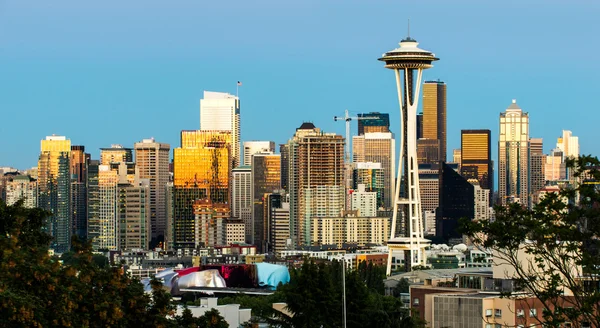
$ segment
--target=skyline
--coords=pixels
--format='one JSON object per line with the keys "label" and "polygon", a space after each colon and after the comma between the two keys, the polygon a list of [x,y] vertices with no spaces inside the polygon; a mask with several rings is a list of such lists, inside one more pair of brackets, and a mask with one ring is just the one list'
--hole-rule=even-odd
{"label": "skyline", "polygon": [[[424,81],[440,79],[448,84],[448,153],[460,146],[460,131],[464,129],[490,129],[492,133],[492,157],[497,164],[499,115],[516,99],[520,107],[531,116],[530,137],[544,138],[544,152],[549,153],[564,128],[580,138],[581,154],[598,154],[600,146],[594,144],[593,120],[562,114],[579,108],[581,115],[594,115],[588,99],[598,85],[593,74],[599,71],[600,63],[581,61],[581,53],[596,53],[598,46],[589,41],[600,23],[594,21],[600,5],[521,3],[475,5],[476,11],[464,10],[469,2],[453,6],[436,1],[433,5],[348,2],[342,8],[332,3],[281,4],[269,1],[251,5],[247,3],[205,4],[183,1],[173,8],[158,2],[144,2],[145,12],[139,13],[141,2],[122,4],[80,4],[71,0],[32,7],[32,4],[0,3],[0,59],[5,65],[0,66],[0,107],[11,123],[2,125],[0,165],[24,169],[37,165],[40,141],[47,135],[64,135],[75,145],[84,145],[93,158],[99,158],[99,148],[117,144],[132,148],[134,143],[150,137],[178,148],[181,130],[199,129],[200,101],[204,90],[234,93],[237,81],[244,83],[240,90],[241,141],[272,140],[278,144],[285,143],[305,120],[312,122],[324,131],[344,135],[344,127],[332,120],[347,108],[352,114],[374,111],[390,113],[391,131],[398,137],[398,107],[392,78],[375,60],[407,35],[406,20],[411,18],[411,37],[443,59],[424,74]],[[554,67],[558,61],[568,64],[569,80],[562,79]],[[204,32],[229,16],[235,24],[223,24],[211,33]]]}

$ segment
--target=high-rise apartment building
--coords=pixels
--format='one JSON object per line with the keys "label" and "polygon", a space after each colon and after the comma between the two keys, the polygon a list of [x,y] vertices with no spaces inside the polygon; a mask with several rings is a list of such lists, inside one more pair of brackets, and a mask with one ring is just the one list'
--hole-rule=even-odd
{"label": "high-rise apartment building", "polygon": [[150,138],[134,144],[136,167],[139,175],[139,179],[148,179],[150,191],[150,225],[151,239],[155,245],[160,242],[164,242],[166,226],[165,186],[169,181],[169,162],[170,144],[156,142],[154,138]]}
{"label": "high-rise apartment building", "polygon": [[529,117],[528,113],[524,113],[517,104],[515,99],[511,104],[504,113],[500,114],[499,154],[498,159],[499,165],[499,170],[498,174],[499,180],[498,192],[499,200],[502,205],[512,202],[518,202],[527,205],[529,197],[529,158],[528,154],[529,146]]}
{"label": "high-rise apartment building", "polygon": [[296,245],[311,245],[311,216],[317,208],[310,206],[314,204],[319,204],[318,209],[344,206],[345,202],[345,194],[344,137],[331,133],[323,133],[311,123],[303,123],[296,131],[295,135],[288,142],[287,146],[289,154],[288,185],[290,196],[290,215],[291,235]]}
{"label": "high-rise apartment building", "polygon": [[395,164],[396,160],[395,153],[396,149],[394,135],[390,132],[368,132],[360,136],[353,137],[353,160],[355,163],[366,162],[380,163],[383,170],[383,182],[384,186],[383,195],[383,207],[387,209],[394,207],[392,201],[394,195],[395,181],[394,177],[395,171]]}
{"label": "high-rise apartment building", "polygon": [[51,246],[58,253],[69,251],[72,232],[71,201],[71,179],[70,168],[71,146],[70,140],[63,136],[58,136],[52,135],[41,141],[41,151],[38,163],[38,206],[50,212],[51,216],[48,221],[47,227],[47,231],[53,238]]}
{"label": "high-rise apartment building", "polygon": [[289,192],[289,187],[288,183],[289,175],[289,149],[288,144],[280,144],[281,164],[281,169],[280,167],[281,175],[281,188]]}
{"label": "high-rise apartment building", "polygon": [[[469,130],[461,130],[460,170],[461,174],[468,179],[477,179],[481,188],[490,190],[491,195],[494,189],[494,179],[493,164],[491,156],[491,131],[487,129],[471,129]],[[492,204],[491,196],[488,204]]]}
{"label": "high-rise apartment building", "polygon": [[[358,135],[362,135],[366,133],[381,132],[390,132],[389,128],[390,124],[389,119],[389,113],[369,112],[371,113],[358,114],[359,120],[357,120],[358,124]],[[367,119],[359,119],[366,117],[371,117]]]}
{"label": "high-rise apartment building", "polygon": [[252,244],[256,245],[259,252],[266,252],[268,249],[268,227],[269,229],[268,217],[265,212],[265,200],[266,195],[274,192],[280,189],[281,185],[281,156],[278,154],[271,154],[259,153],[252,156],[251,175],[251,181],[252,217]]}
{"label": "high-rise apartment building", "polygon": [[358,211],[358,216],[363,217],[377,217],[377,192],[366,191],[364,184],[359,184],[357,189],[353,190],[350,196],[351,198],[351,210]]}
{"label": "high-rise apartment building", "polygon": [[196,244],[195,227],[195,218],[193,210],[194,201],[208,199],[213,203],[230,204],[229,188],[232,162],[230,159],[231,135],[229,131],[193,131],[181,131],[181,147],[174,149],[173,211],[174,237],[174,246],[193,248]]}
{"label": "high-rise apartment building", "polygon": [[90,159],[90,155],[85,152],[85,146],[72,145],[71,148],[70,169],[71,173],[71,213],[72,217],[71,221],[73,233],[83,240],[87,240],[87,169]]}
{"label": "high-rise apartment building", "polygon": [[[98,184],[96,198],[92,198],[90,194],[90,202],[98,204],[92,210],[88,219],[89,230],[88,237],[92,239],[92,247],[96,250],[118,250],[118,222],[119,218],[118,207],[118,186],[121,175],[122,181],[126,173],[122,171],[126,169],[126,163],[121,163],[117,164],[113,163],[117,165],[117,169],[113,170],[110,165],[99,165],[98,170]],[[124,182],[126,183],[126,177]]]}
{"label": "high-rise apartment building", "polygon": [[12,205],[21,199],[25,208],[37,208],[37,192],[38,188],[37,181],[28,175],[6,175],[10,178],[6,182],[4,194],[5,194],[4,198],[7,205]]}
{"label": "high-rise apartment building", "polygon": [[418,164],[435,164],[439,162],[440,140],[436,139],[417,139],[417,160]]}
{"label": "high-rise apartment building", "polygon": [[262,153],[275,153],[275,143],[272,141],[245,141],[243,144],[244,153],[243,151],[244,161],[244,165],[250,166],[252,163],[251,158],[253,154]]}
{"label": "high-rise apartment building", "polygon": [[101,148],[100,159],[100,165],[109,165],[112,163],[119,163],[124,162],[126,163],[133,162],[133,152],[131,148],[126,148],[119,144],[112,144],[110,148]]}
{"label": "high-rise apartment building", "polygon": [[203,131],[228,131],[231,135],[231,167],[234,168],[241,165],[240,158],[241,158],[240,145],[240,102],[238,97],[227,93],[204,91],[203,99],[200,102],[200,129]]}
{"label": "high-rise apartment building", "polygon": [[529,143],[529,165],[530,189],[529,206],[532,206],[538,202],[537,197],[539,189],[540,191],[545,185],[545,168],[546,156],[543,152],[543,142],[542,138],[530,138]]}
{"label": "high-rise apartment building", "polygon": [[151,240],[151,183],[150,179],[137,179],[133,184],[127,183],[119,183],[117,192],[118,202],[117,200],[118,223],[118,249],[122,251],[148,250]]}
{"label": "high-rise apartment building", "polygon": [[389,238],[390,230],[390,219],[378,217],[361,217],[357,216],[355,211],[349,211],[334,217],[321,217],[313,218],[312,229],[312,238],[316,244],[323,245],[329,245],[333,244],[340,248],[345,243],[357,244],[359,246],[364,246],[368,244],[377,244],[382,245],[386,244]]}
{"label": "high-rise apartment building", "polygon": [[193,238],[194,248],[205,247],[212,247],[226,244],[227,236],[227,227],[226,223],[230,216],[230,209],[227,203],[214,203],[209,199],[204,199],[202,200],[196,200],[193,205],[193,211],[195,218],[193,225]]}
{"label": "high-rise apartment building", "polygon": [[446,147],[447,143],[446,120],[446,85],[443,81],[426,81],[423,85],[423,102],[422,106],[423,110],[423,139],[439,140],[439,154],[436,161],[446,161]]}

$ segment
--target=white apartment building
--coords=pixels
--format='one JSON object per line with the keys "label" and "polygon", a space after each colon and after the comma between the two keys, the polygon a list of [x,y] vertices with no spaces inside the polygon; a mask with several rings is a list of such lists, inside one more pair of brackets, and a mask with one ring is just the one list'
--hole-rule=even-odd
{"label": "white apartment building", "polygon": [[354,190],[350,196],[351,198],[351,210],[359,210],[359,216],[364,217],[373,217],[377,216],[377,192],[369,192],[365,191],[365,184],[359,184],[357,190]]}

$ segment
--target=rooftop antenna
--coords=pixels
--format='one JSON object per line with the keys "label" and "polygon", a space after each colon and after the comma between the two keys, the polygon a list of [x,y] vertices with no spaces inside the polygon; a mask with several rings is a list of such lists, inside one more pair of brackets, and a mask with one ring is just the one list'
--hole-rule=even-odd
{"label": "rooftop antenna", "polygon": [[408,20],[408,35],[407,35],[409,39],[410,37],[410,17]]}

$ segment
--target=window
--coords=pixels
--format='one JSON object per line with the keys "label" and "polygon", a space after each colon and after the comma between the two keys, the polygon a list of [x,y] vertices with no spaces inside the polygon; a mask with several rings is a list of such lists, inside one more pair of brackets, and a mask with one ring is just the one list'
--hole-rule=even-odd
{"label": "window", "polygon": [[522,309],[518,309],[516,312],[517,317],[524,317],[524,310]]}
{"label": "window", "polygon": [[491,317],[492,315],[492,309],[486,309],[486,317]]}
{"label": "window", "polygon": [[419,305],[419,298],[414,298],[413,301],[413,305]]}
{"label": "window", "polygon": [[530,309],[529,312],[529,316],[532,317],[536,317],[537,315],[537,309]]}
{"label": "window", "polygon": [[502,315],[502,310],[500,309],[496,309],[495,312],[495,317],[501,317]]}

